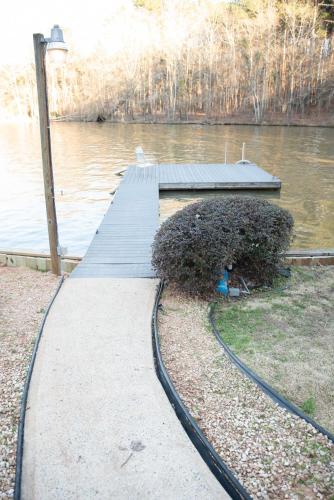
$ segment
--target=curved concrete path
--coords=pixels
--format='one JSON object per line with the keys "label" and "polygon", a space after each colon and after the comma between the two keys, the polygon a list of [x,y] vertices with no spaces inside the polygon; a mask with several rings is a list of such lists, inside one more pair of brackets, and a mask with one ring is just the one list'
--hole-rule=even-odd
{"label": "curved concrete path", "polygon": [[149,499],[224,499],[229,497],[207,467],[182,428],[155,374],[151,337],[151,318],[157,281],[152,279],[83,278],[66,280],[50,311],[39,348],[30,388],[26,415],[22,486],[22,499],[27,500]]}

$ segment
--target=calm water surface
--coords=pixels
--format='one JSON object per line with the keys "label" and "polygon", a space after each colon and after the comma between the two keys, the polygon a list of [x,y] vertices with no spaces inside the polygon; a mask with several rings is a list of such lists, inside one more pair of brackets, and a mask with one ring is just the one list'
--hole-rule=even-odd
{"label": "calm water surface", "polygon": [[[135,147],[141,145],[149,159],[160,162],[223,162],[225,142],[228,146],[228,163],[241,159],[241,142],[247,142],[246,157],[282,179],[283,186],[279,197],[273,193],[259,194],[290,210],[295,218],[296,226],[294,248],[334,248],[334,129],[238,126],[162,125],[135,125],[84,123],[56,123],[51,126],[55,177],[56,201],[61,245],[67,247],[67,253],[73,255],[83,255],[111,199],[110,192],[116,188],[121,178],[114,173],[127,164],[135,162]],[[48,252],[48,246],[38,125],[5,124],[0,126],[0,249],[32,250],[38,252]],[[164,219],[186,204],[198,199],[218,195],[211,193],[161,194],[161,219]]]}

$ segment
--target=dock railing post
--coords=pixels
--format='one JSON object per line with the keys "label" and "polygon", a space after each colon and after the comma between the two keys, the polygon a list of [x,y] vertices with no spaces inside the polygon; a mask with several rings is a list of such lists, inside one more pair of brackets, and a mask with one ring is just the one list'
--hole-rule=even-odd
{"label": "dock railing post", "polygon": [[51,149],[50,128],[47,89],[47,83],[45,61],[47,42],[42,34],[33,34],[35,58],[39,113],[40,133],[43,169],[44,187],[49,241],[52,273],[57,275],[61,275],[61,260],[58,254],[59,246],[57,220],[55,203],[53,171]]}

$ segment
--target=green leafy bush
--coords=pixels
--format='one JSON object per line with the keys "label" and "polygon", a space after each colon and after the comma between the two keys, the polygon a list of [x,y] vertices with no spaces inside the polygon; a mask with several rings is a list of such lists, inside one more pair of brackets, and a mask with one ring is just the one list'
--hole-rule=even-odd
{"label": "green leafy bush", "polygon": [[187,292],[198,295],[213,294],[218,278],[222,275],[225,265],[233,263],[242,275],[255,279],[261,283],[270,283],[277,272],[277,268],[282,262],[281,253],[288,249],[292,237],[293,219],[289,212],[265,200],[247,196],[233,196],[229,197],[213,199],[192,204],[179,211],[163,223],[156,235],[153,245],[153,256],[152,263],[159,277],[173,282]]}

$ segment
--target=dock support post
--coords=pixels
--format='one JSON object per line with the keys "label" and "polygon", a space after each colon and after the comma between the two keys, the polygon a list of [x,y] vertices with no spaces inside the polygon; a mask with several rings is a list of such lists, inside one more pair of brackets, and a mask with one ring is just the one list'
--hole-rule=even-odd
{"label": "dock support post", "polygon": [[51,264],[52,274],[61,275],[61,261],[58,252],[59,245],[58,240],[58,233],[56,212],[54,192],[54,184],[52,162],[51,147],[50,128],[47,89],[46,69],[45,64],[45,58],[47,43],[42,34],[34,34],[33,36],[35,57],[36,73],[39,113],[40,131],[43,171],[45,197],[47,217],[49,241],[51,260]]}

